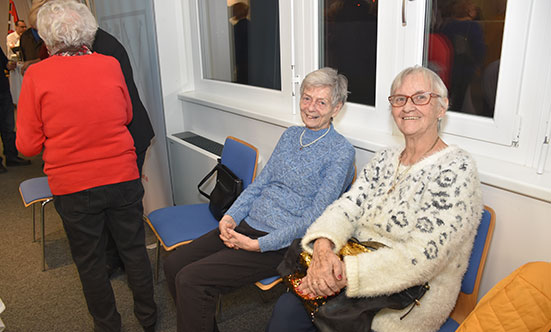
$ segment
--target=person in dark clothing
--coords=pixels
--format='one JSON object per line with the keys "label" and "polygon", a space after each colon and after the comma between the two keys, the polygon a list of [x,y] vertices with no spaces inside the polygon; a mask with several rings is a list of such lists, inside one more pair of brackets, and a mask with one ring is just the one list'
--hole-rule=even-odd
{"label": "person in dark clothing", "polygon": [[131,100],[133,109],[133,117],[132,122],[127,126],[134,140],[134,145],[136,149],[138,169],[141,174],[147,148],[149,147],[151,140],[154,136],[154,131],[147,112],[140,98],[133,76],[133,72],[129,57],[123,45],[113,36],[101,28],[98,28],[92,48],[93,51],[102,54],[112,56],[117,59],[121,66],[122,71],[127,85]]}
{"label": "person in dark clothing", "polygon": [[[3,145],[3,153],[6,159],[6,166],[20,166],[30,164],[30,161],[23,159],[18,156],[18,152],[15,145],[16,135],[14,130],[15,126],[14,115],[14,107],[10,91],[9,82],[7,75],[4,71],[9,71],[15,69],[15,63],[8,60],[3,51],[1,49],[0,64],[1,69],[0,76],[0,133]],[[7,168],[3,164],[3,158],[0,156],[0,173],[4,173],[7,172]]]}
{"label": "person in dark clothing", "polygon": [[234,15],[233,18],[236,22],[234,26],[233,26],[235,46],[234,47],[236,68],[236,83],[248,84],[248,33],[249,21],[247,18],[249,7],[246,3],[238,2],[231,7]]}
{"label": "person in dark clothing", "polygon": [[450,109],[457,111],[466,111],[463,106],[465,98],[471,99],[471,95],[467,93],[468,86],[475,80],[480,80],[480,76],[486,50],[486,44],[484,40],[484,35],[482,27],[479,22],[473,20],[477,14],[476,6],[469,0],[461,0],[452,4],[452,17],[443,27],[441,32],[450,40],[453,46],[453,62],[451,75],[450,94]]}
{"label": "person in dark clothing", "polygon": [[26,30],[20,37],[20,45],[22,57],[24,61],[29,61],[33,60],[40,59],[40,51],[42,47],[43,42],[38,33],[36,29],[31,27],[31,28]]}
{"label": "person in dark clothing", "polygon": [[42,60],[43,59],[48,57],[47,51],[43,42],[36,29],[37,13],[40,8],[47,0],[33,0],[29,13],[29,20],[30,28],[23,33],[20,38],[20,50],[22,59],[24,63],[21,69],[22,74],[24,74],[29,66]]}
{"label": "person in dark clothing", "polygon": [[[102,54],[112,56],[117,59],[120,64],[129,93],[133,110],[133,118],[131,123],[127,126],[133,139],[137,157],[137,164],[140,176],[141,176],[146,153],[151,141],[154,136],[154,132],[147,112],[140,98],[133,76],[133,72],[129,57],[123,45],[113,36],[101,28],[98,28],[92,48],[93,51]],[[124,269],[124,267],[118,253],[117,248],[111,234],[108,234],[108,239],[106,251],[107,265],[107,272],[110,277],[118,268]],[[105,232],[109,233],[107,227]]]}

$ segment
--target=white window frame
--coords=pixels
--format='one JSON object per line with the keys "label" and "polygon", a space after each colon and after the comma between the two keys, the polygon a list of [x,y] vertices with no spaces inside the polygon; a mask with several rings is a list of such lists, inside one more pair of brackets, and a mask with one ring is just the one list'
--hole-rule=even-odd
{"label": "white window frame", "polygon": [[[551,7],[547,0],[508,0],[499,79],[496,101],[496,114],[494,119],[448,111],[442,136],[448,144],[457,144],[472,153],[479,164],[481,179],[485,183],[540,198],[548,196],[547,184],[551,184],[551,157],[549,152],[549,128],[547,121],[551,121],[551,110],[542,110],[541,99],[545,105],[551,103],[548,93],[551,81],[545,73],[537,74],[534,62],[546,61],[551,53],[551,46],[545,43],[543,33],[529,34],[530,30],[551,29],[551,23],[541,18],[541,11],[548,11]],[[297,98],[299,85],[306,74],[320,67],[320,16],[319,0],[279,0],[280,12],[281,91],[212,80],[203,79],[200,49],[197,0],[181,0],[189,3],[190,12],[193,70],[193,84],[188,86],[191,91],[180,94],[180,99],[197,102],[207,106],[251,117],[280,126],[301,125]],[[387,98],[392,79],[403,68],[422,63],[426,4],[428,0],[380,0],[378,16],[376,102],[375,107],[357,104],[349,102],[335,121],[336,128],[358,148],[373,151],[401,141],[402,137],[395,127],[390,114]],[[526,81],[530,81],[536,77],[543,91],[528,91]],[[404,3],[406,24],[402,24],[402,3]],[[537,15],[539,23],[534,27],[531,22]],[[542,52],[533,45],[545,45]],[[540,98],[540,105],[533,101]]]}
{"label": "white window frame", "polygon": [[[443,128],[444,133],[457,136],[509,146],[518,144],[520,120],[518,109],[522,84],[527,39],[531,12],[533,0],[509,0],[507,4],[499,77],[494,118],[490,118],[452,111],[448,111]],[[422,64],[425,26],[425,16],[428,0],[409,0],[402,3],[406,6],[407,25],[398,31],[395,39],[404,41],[404,50],[409,50],[403,59],[397,59],[396,68],[404,68],[413,64]]]}
{"label": "white window frame", "polygon": [[[281,80],[281,90],[277,90],[208,79],[204,79],[203,67],[203,63],[201,51],[201,30],[199,21],[200,13],[198,5],[199,0],[190,0],[190,9],[194,15],[190,15],[192,29],[191,41],[192,47],[194,91],[215,96],[220,100],[225,100],[233,104],[237,107],[242,107],[239,105],[257,105],[258,113],[280,115],[288,112],[292,107],[292,96],[291,53],[282,51],[290,49],[291,41],[291,28],[287,21],[291,14],[291,3],[288,1],[279,0],[280,42]],[[236,96],[243,96],[247,100],[238,101]]]}

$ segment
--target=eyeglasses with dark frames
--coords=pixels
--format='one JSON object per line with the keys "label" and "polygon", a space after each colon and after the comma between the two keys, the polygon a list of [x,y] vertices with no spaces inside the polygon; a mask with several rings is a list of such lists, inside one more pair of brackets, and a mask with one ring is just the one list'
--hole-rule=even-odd
{"label": "eyeglasses with dark frames", "polygon": [[435,93],[431,92],[421,92],[410,96],[404,95],[392,95],[388,97],[390,104],[394,107],[400,107],[406,104],[408,99],[412,100],[413,104],[420,106],[428,104],[431,100],[431,98],[440,98],[441,96]]}

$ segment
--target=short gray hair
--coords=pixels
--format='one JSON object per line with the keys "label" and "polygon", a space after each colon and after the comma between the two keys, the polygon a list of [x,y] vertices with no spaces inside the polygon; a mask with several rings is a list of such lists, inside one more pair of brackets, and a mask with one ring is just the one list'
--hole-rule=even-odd
{"label": "short gray hair", "polygon": [[77,49],[84,45],[91,47],[93,43],[98,26],[94,17],[87,6],[74,0],[52,0],[46,2],[40,9],[37,16],[37,27],[40,35],[49,50],[50,54],[54,54],[63,49]]}
{"label": "short gray hair", "polygon": [[432,91],[443,98],[437,98],[442,107],[446,107],[444,99],[448,97],[448,90],[440,77],[433,71],[425,67],[417,65],[415,66],[406,68],[399,73],[395,78],[392,83],[390,91],[390,95],[393,95],[398,88],[402,85],[404,79],[409,76],[416,74],[420,74],[430,83]]}
{"label": "short gray hair", "polygon": [[302,95],[306,89],[314,87],[322,87],[327,86],[331,88],[331,101],[333,108],[340,103],[344,104],[347,100],[348,94],[347,85],[348,87],[348,80],[343,74],[338,74],[337,70],[328,67],[324,67],[308,74],[303,81],[300,88],[300,94]]}

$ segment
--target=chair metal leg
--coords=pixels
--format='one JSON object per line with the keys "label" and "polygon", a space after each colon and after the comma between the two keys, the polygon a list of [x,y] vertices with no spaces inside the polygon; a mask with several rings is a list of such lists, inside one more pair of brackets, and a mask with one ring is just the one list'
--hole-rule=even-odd
{"label": "chair metal leg", "polygon": [[44,201],[41,205],[41,232],[42,252],[42,271],[46,271],[45,252],[45,205],[54,199],[52,198],[49,199]]}
{"label": "chair metal leg", "polygon": [[33,242],[36,242],[36,230],[35,211],[35,204],[32,204],[32,219],[33,223],[32,227],[33,233]]}
{"label": "chair metal leg", "polygon": [[159,273],[159,268],[160,252],[161,242],[157,239],[156,255],[155,264],[155,283],[158,283]]}

